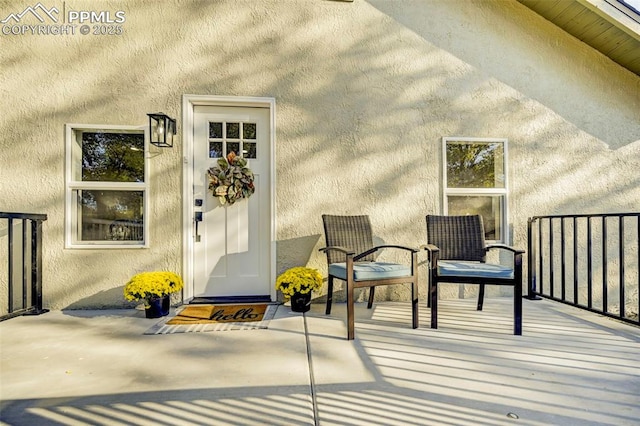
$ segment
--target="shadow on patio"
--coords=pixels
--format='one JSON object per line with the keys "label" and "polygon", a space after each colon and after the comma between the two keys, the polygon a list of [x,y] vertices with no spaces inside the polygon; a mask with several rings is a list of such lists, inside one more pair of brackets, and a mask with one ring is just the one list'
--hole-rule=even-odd
{"label": "shadow on patio", "polygon": [[633,425],[640,416],[640,330],[636,327],[549,301],[524,301],[524,336],[512,336],[511,301],[508,297],[487,299],[484,312],[476,312],[474,300],[442,300],[439,330],[428,329],[428,309],[421,304],[422,326],[413,331],[409,303],[379,303],[369,312],[364,304],[357,305],[356,341],[346,341],[345,304],[336,304],[331,317],[323,316],[323,305],[315,304],[305,316],[292,313],[282,305],[267,330],[235,331],[153,336],[142,335],[151,323],[134,310],[53,312],[36,317],[21,317],[0,323],[2,350],[1,420],[8,425],[143,425],[152,424],[175,425],[503,425]]}
{"label": "shadow on patio", "polygon": [[332,337],[344,338],[344,304],[333,315],[341,320],[328,325],[321,306],[314,304],[312,317],[308,318],[318,405],[322,424],[415,425],[439,424],[470,425],[526,424],[533,425],[637,424],[640,412],[640,373],[637,368],[640,358],[640,329],[620,322],[546,300],[525,301],[523,336],[512,336],[512,301],[507,298],[488,299],[483,312],[475,311],[475,299],[441,301],[441,316],[438,330],[428,329],[428,310],[421,305],[421,329],[411,330],[410,304],[388,303],[375,305],[370,315],[362,305],[356,323],[356,344],[349,350]]}

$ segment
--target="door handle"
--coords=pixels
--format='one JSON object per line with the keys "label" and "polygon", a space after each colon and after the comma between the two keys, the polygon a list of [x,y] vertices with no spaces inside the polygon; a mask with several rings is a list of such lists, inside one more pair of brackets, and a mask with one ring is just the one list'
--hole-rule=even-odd
{"label": "door handle", "polygon": [[202,221],[203,219],[203,217],[202,212],[195,212],[194,214],[195,228],[195,240],[196,242],[200,242],[201,238],[198,232],[198,223]]}

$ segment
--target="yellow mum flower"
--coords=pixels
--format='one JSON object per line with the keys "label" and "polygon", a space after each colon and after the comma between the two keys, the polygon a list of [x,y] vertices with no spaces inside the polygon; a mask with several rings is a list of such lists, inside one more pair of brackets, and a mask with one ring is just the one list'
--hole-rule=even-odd
{"label": "yellow mum flower", "polygon": [[321,288],[323,279],[318,270],[312,268],[302,267],[295,267],[289,269],[280,275],[276,281],[276,289],[281,291],[285,296],[290,297],[294,294],[297,293],[305,294]]}
{"label": "yellow mum flower", "polygon": [[180,276],[172,272],[166,271],[157,271],[155,272],[145,272],[137,274],[130,279],[125,286],[123,291],[125,299],[129,301],[136,301],[144,299],[147,302],[149,299],[162,297],[181,290],[183,287],[183,282]]}

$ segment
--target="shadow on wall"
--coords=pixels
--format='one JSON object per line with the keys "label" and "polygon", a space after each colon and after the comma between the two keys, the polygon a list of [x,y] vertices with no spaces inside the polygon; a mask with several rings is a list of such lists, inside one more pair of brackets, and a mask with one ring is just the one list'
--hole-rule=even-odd
{"label": "shadow on wall", "polygon": [[[607,144],[609,148],[615,150],[640,141],[640,128],[628,125],[638,119],[635,111],[638,97],[630,87],[639,87],[636,76],[625,71],[617,73],[618,66],[609,60],[599,61],[600,55],[588,46],[581,44],[522,5],[515,2],[480,2],[468,8],[468,13],[473,13],[474,19],[470,21],[457,2],[433,2],[430,6],[431,14],[425,21],[422,4],[397,6],[393,1],[369,0],[369,4],[395,20],[431,44],[469,65],[476,77],[490,76],[516,90],[519,95],[536,101],[558,113],[562,118]],[[483,37],[484,49],[475,49],[478,37]],[[523,102],[522,99],[504,99],[495,106],[504,106],[507,101]],[[604,75],[613,71],[620,80],[607,79]],[[526,31],[528,37],[510,37],[520,31]],[[456,17],[451,20],[439,19],[443,16]],[[585,64],[585,57],[590,58],[588,68]],[[570,64],[571,72],[567,72],[566,64]],[[415,6],[414,14],[409,10]]]}
{"label": "shadow on wall", "polygon": [[[124,285],[117,287],[102,291],[99,292],[78,300],[63,309],[73,310],[84,309],[104,309],[133,308],[139,304],[138,302],[129,302],[124,300],[123,295]],[[116,301],[121,301],[121,305],[118,306]]]}
{"label": "shadow on wall", "polygon": [[[321,237],[318,233],[312,235],[277,241],[276,244],[277,261],[278,269],[275,274],[277,276],[289,268],[299,266],[307,266],[310,260],[316,246]],[[277,300],[283,302],[282,295],[278,290]]]}
{"label": "shadow on wall", "polygon": [[[102,291],[78,300],[63,309],[62,311],[106,309],[133,309],[144,303],[144,300],[130,302],[124,299],[123,293],[125,284],[108,290]],[[171,306],[177,306],[182,304],[182,296],[181,292],[171,293]]]}
{"label": "shadow on wall", "polygon": [[318,234],[289,239],[277,241],[276,245],[277,257],[277,264],[279,268],[277,275],[292,267],[307,265],[316,246],[321,237],[322,236]]}

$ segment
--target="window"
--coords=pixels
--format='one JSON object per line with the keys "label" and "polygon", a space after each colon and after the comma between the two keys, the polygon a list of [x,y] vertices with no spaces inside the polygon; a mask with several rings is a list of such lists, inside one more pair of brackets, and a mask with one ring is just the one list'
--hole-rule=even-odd
{"label": "window", "polygon": [[231,151],[247,159],[257,159],[257,153],[256,132],[257,126],[256,122],[209,122],[209,158],[215,158],[226,157]]}
{"label": "window", "polygon": [[148,180],[147,176],[145,130],[136,126],[119,126],[67,125],[66,130],[66,233],[66,246],[75,248],[140,247],[147,247],[148,225],[146,221],[148,206]]}
{"label": "window", "polygon": [[488,241],[507,242],[507,181],[506,177],[507,139],[470,138],[456,137],[444,137],[443,142],[444,174],[443,178],[444,186],[444,214],[452,215],[480,214],[483,218],[485,230],[485,237]]}

